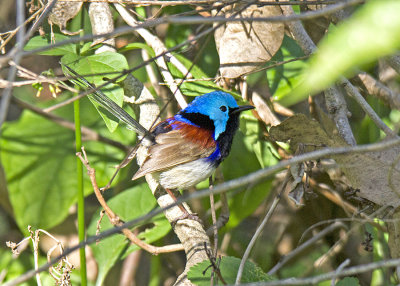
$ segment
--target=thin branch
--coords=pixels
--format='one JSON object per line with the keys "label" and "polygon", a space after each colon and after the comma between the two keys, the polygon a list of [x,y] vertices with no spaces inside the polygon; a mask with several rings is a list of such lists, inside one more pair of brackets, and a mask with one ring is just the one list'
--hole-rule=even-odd
{"label": "thin branch", "polygon": [[[56,115],[47,112],[37,107],[20,100],[15,97],[12,97],[12,101],[22,108],[27,109],[39,115],[52,121],[61,126],[71,130],[75,130],[74,123]],[[82,133],[85,137],[85,140],[89,140],[98,141],[105,143],[120,149],[126,152],[131,148],[117,141],[110,139],[99,134],[94,130],[84,126],[82,126],[81,129]]]}
{"label": "thin branch", "polygon": [[382,120],[367,102],[362,96],[356,88],[350,83],[348,79],[341,77],[338,82],[338,83],[342,85],[348,94],[350,96],[355,100],[377,126],[379,128],[388,136],[391,137],[397,137],[397,134],[385,124]]}
{"label": "thin branch", "polygon": [[[110,222],[115,226],[122,226],[123,222],[119,218],[108,205],[103,197],[99,188],[96,180],[95,169],[90,166],[87,158],[86,153],[82,147],[83,158],[80,152],[76,154],[80,159],[86,168],[90,179],[92,184],[93,189],[97,199],[105,211],[108,217]],[[127,228],[122,229],[122,231],[125,236],[132,242],[144,250],[155,255],[162,253],[167,253],[184,250],[182,244],[177,244],[160,247],[156,247],[146,243],[138,238],[134,233]]]}
{"label": "thin branch", "polygon": [[[155,5],[167,6],[184,5],[198,5],[213,4],[217,4],[221,2],[220,0],[164,0],[166,1],[160,0],[59,0],[59,2],[77,2],[92,3],[96,2],[103,3],[101,2],[126,4],[142,6]],[[325,4],[323,5],[332,4],[337,4],[340,0],[323,0],[321,1],[291,1],[283,5],[314,5]],[[258,0],[255,4],[269,5],[273,6],[282,5],[282,4],[268,0]],[[244,0],[240,1],[234,0],[226,0],[222,3],[228,5],[231,3],[238,3],[243,2],[248,3]]]}
{"label": "thin branch", "polygon": [[338,228],[346,228],[346,226],[341,222],[335,222],[321,231],[310,239],[305,242],[296,248],[288,254],[282,257],[282,259],[266,274],[271,275],[273,275],[289,261],[300,253],[305,249],[309,247],[328,234],[334,230]]}
{"label": "thin branch", "polygon": [[[342,262],[336,270],[336,273],[339,274],[340,274],[340,273],[345,267],[349,265],[351,261],[349,260],[351,259],[346,259],[346,260]],[[331,282],[331,286],[335,286],[336,282],[335,284],[336,281],[335,281],[337,277],[333,277]]]}
{"label": "thin branch", "polygon": [[6,45],[14,36],[19,30],[30,22],[40,14],[44,9],[44,7],[41,7],[41,8],[32,14],[23,24],[24,25],[17,26],[14,30],[3,33],[0,34],[0,36],[7,35],[7,37],[2,43],[0,47],[0,51],[4,49]]}
{"label": "thin branch", "polygon": [[358,79],[361,81],[367,92],[371,95],[375,96],[380,99],[391,107],[391,108],[400,109],[400,94],[395,92],[381,82],[376,79],[367,73],[365,72],[361,72],[357,74]]}
{"label": "thin branch", "polygon": [[[214,187],[213,194],[219,194],[227,191],[233,189],[256,183],[283,169],[287,166],[328,156],[349,153],[358,153],[376,151],[385,149],[400,145],[400,139],[395,138],[377,143],[356,146],[335,148],[327,148],[299,155],[287,160],[284,160],[271,167],[259,170],[250,174],[221,184]],[[66,249],[63,255],[56,257],[50,262],[39,267],[37,271],[33,270],[28,271],[15,279],[4,284],[3,286],[13,286],[28,280],[38,273],[46,270],[62,258],[80,248],[95,242],[99,239],[104,238],[119,232],[124,228],[129,228],[142,222],[146,221],[168,209],[176,206],[181,203],[191,200],[209,196],[210,189],[203,189],[186,196],[182,196],[175,202],[163,208],[157,209],[152,211],[147,214],[127,222],[120,226],[104,231],[97,235],[89,237],[75,246]],[[370,264],[362,265],[360,272],[360,268],[344,270],[340,275],[350,275],[375,269],[378,267],[390,267],[400,265],[400,259],[393,259]],[[314,283],[332,278],[332,273],[330,273],[315,277],[318,280]],[[291,284],[264,284],[269,286],[276,285],[293,285]],[[307,284],[302,281],[295,285],[303,285]],[[356,272],[345,272],[350,270]],[[314,277],[306,279],[316,279]],[[333,275],[337,275],[334,271]],[[293,280],[296,282],[299,280]]]}
{"label": "thin branch", "polygon": [[[347,116],[348,112],[346,104],[342,95],[338,89],[334,86],[333,86],[325,91],[325,99],[328,110],[335,123],[342,138],[350,145],[355,145],[356,141],[352,132]],[[310,55],[316,51],[317,47],[308,34],[300,21],[297,21],[288,23],[288,27],[294,38],[298,43],[306,55]],[[296,15],[291,6],[282,7],[283,14],[286,16],[291,16]],[[286,1],[280,1],[281,3]]]}
{"label": "thin branch", "polygon": [[[25,0],[16,0],[16,27],[22,27],[18,30],[16,38],[17,38],[16,44],[17,50],[16,48],[16,53],[12,55],[13,61],[18,65],[23,55],[19,52],[24,44],[25,32],[25,28],[24,24],[25,20]],[[13,88],[11,83],[14,82],[15,77],[17,72],[17,68],[15,66],[11,66],[10,70],[8,74],[8,83],[7,87],[3,91],[1,100],[0,105],[0,128],[6,119],[11,98],[11,93]]]}
{"label": "thin branch", "polygon": [[[319,10],[306,12],[298,15],[266,17],[250,17],[240,18],[217,16],[219,17],[208,17],[206,18],[198,16],[182,17],[167,16],[160,18],[148,20],[134,27],[126,26],[117,28],[113,31],[114,32],[96,35],[91,34],[79,37],[72,37],[67,40],[61,41],[57,43],[29,51],[24,51],[22,54],[23,57],[68,44],[91,40],[99,38],[106,38],[124,34],[143,28],[148,28],[157,26],[163,24],[192,25],[199,24],[206,24],[249,21],[252,22],[278,22],[289,23],[295,21],[317,18],[321,16],[331,14],[346,7],[352,6],[363,3],[365,0],[347,0],[339,3]],[[169,50],[169,52],[179,49],[191,42],[198,40],[198,37],[194,37],[180,44]],[[13,54],[9,53],[1,57],[0,58],[0,65],[11,58],[12,58]],[[205,33],[200,33],[199,36],[202,37],[210,31],[205,31]],[[279,2],[281,6],[283,3]]]}
{"label": "thin branch", "polygon": [[235,285],[239,285],[241,280],[245,264],[256,241],[260,235],[264,228],[266,224],[272,215],[276,208],[287,185],[290,180],[291,176],[289,171],[287,171],[286,174],[285,178],[282,184],[281,189],[276,197],[275,197],[273,202],[271,206],[266,215],[261,223],[258,227],[251,240],[247,247],[239,265],[238,272],[236,278]]}
{"label": "thin branch", "polygon": [[[174,79],[168,69],[164,56],[168,57],[179,69],[180,67],[182,74],[188,74],[188,70],[171,54],[167,50],[167,49],[159,38],[153,35],[146,29],[141,28],[136,30],[146,42],[154,51],[156,55],[163,54],[165,55],[157,58],[156,62],[160,69],[160,71],[169,87],[171,91],[174,95],[178,103],[182,109],[186,107],[187,103],[183,95],[174,81]],[[119,4],[113,4],[121,16],[128,25],[135,27],[139,24],[124,7]]]}

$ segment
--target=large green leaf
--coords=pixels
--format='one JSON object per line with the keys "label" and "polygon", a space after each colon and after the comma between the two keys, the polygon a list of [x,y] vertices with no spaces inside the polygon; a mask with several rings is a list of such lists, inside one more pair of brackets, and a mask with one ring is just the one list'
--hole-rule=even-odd
{"label": "large green leaf", "polygon": [[[30,39],[23,49],[26,51],[34,50],[36,49],[48,46],[52,44],[50,36],[50,34],[45,34],[47,35],[43,37],[41,36],[36,36]],[[39,53],[40,55],[57,56],[63,56],[67,54],[76,54],[76,45],[74,44],[67,44],[62,46],[47,50]],[[57,43],[68,39],[70,38],[66,36],[61,34],[55,33],[54,34],[54,43]]]}
{"label": "large green leaf", "polygon": [[[38,228],[48,229],[62,222],[68,214],[69,207],[76,201],[76,162],[73,131],[63,128],[52,122],[26,110],[19,120],[14,122],[7,122],[3,125],[0,140],[0,157],[6,176],[8,190],[16,221],[21,230],[26,233],[28,225]],[[96,168],[99,185],[105,185],[114,171],[109,164],[117,164],[123,157],[122,152],[113,147],[97,142],[84,142],[92,167]],[[82,106],[85,111],[85,119],[89,114],[94,115],[94,110],[87,101]],[[89,179],[85,175],[85,194],[91,193],[92,189]]]}
{"label": "large green leaf", "polygon": [[320,43],[318,52],[310,59],[309,68],[304,70],[304,80],[302,84],[294,93],[305,98],[311,93],[324,89],[330,85],[342,75],[346,75],[351,76],[354,72],[354,68],[374,61],[381,57],[394,53],[400,46],[400,19],[399,15],[400,7],[400,1],[396,0],[388,0],[384,1],[376,0],[371,1],[367,1],[349,20],[342,23],[326,37]]}
{"label": "large green leaf", "polygon": [[336,283],[335,285],[338,286],[359,286],[360,284],[358,279],[354,277],[346,277]]}
{"label": "large green leaf", "polygon": [[[131,220],[149,212],[155,207],[156,201],[146,183],[134,187],[123,192],[114,197],[107,202],[111,209],[115,211],[119,217],[125,221]],[[108,272],[118,259],[140,248],[135,245],[130,245],[125,236],[118,234],[102,240],[97,244],[92,246],[93,252],[99,267],[99,272],[97,280],[97,286],[102,284]],[[151,222],[141,227],[141,232],[138,237],[147,243],[150,243],[159,239],[166,235],[171,229],[169,222],[161,215],[153,218]],[[89,234],[95,234],[98,219],[98,211],[93,218],[88,231]],[[104,217],[100,225],[102,231],[113,227],[107,218]]]}
{"label": "large green leaf", "polygon": [[[102,85],[108,81],[104,78],[113,78],[119,75],[123,70],[128,69],[128,64],[125,57],[119,53],[107,52],[102,53],[85,57],[81,57],[77,55],[69,54],[65,55],[61,60],[62,63],[67,65],[86,78],[90,82],[98,86]],[[107,96],[120,106],[122,106],[124,93],[122,88],[119,85],[110,83],[105,87],[101,89]],[[114,132],[118,125],[119,121],[118,119],[103,108],[89,96],[89,97],[104,120],[110,132]],[[125,77],[120,77],[117,82],[122,81]]]}
{"label": "large green leaf", "polygon": [[[210,262],[206,260],[191,267],[188,273],[188,279],[193,283],[198,286],[203,286],[210,285],[212,269]],[[222,277],[226,283],[230,285],[234,285],[241,260],[239,258],[226,256],[228,257],[222,257],[219,266],[220,271]],[[246,283],[268,281],[274,280],[264,272],[258,266],[251,262],[247,261],[244,268],[241,283]],[[218,284],[213,285],[222,285],[221,281],[218,281]],[[215,273],[213,277],[218,277]]]}

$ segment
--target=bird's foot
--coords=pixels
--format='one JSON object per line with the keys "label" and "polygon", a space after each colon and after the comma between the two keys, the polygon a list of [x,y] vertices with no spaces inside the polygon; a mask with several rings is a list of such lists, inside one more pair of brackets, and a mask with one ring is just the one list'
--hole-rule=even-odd
{"label": "bird's foot", "polygon": [[199,223],[203,226],[204,225],[202,221],[199,217],[197,213],[190,213],[186,211],[181,215],[175,219],[171,222],[172,227],[175,227],[176,223],[181,220],[186,219],[190,219],[195,221]]}

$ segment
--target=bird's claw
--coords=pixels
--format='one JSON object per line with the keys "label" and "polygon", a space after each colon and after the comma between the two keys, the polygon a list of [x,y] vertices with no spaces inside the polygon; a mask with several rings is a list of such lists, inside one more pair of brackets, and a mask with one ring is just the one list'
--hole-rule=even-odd
{"label": "bird's claw", "polygon": [[171,222],[172,227],[174,228],[177,222],[184,219],[190,219],[195,221],[199,223],[203,226],[205,226],[204,225],[202,221],[199,217],[197,213],[190,213],[186,211],[181,215],[175,219]]}

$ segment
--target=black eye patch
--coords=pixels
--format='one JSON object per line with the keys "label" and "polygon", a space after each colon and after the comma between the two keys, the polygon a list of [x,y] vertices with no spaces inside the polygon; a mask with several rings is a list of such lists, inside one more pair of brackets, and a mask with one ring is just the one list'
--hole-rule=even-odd
{"label": "black eye patch", "polygon": [[227,107],[225,106],[221,106],[220,109],[223,113],[224,112],[227,110]]}

